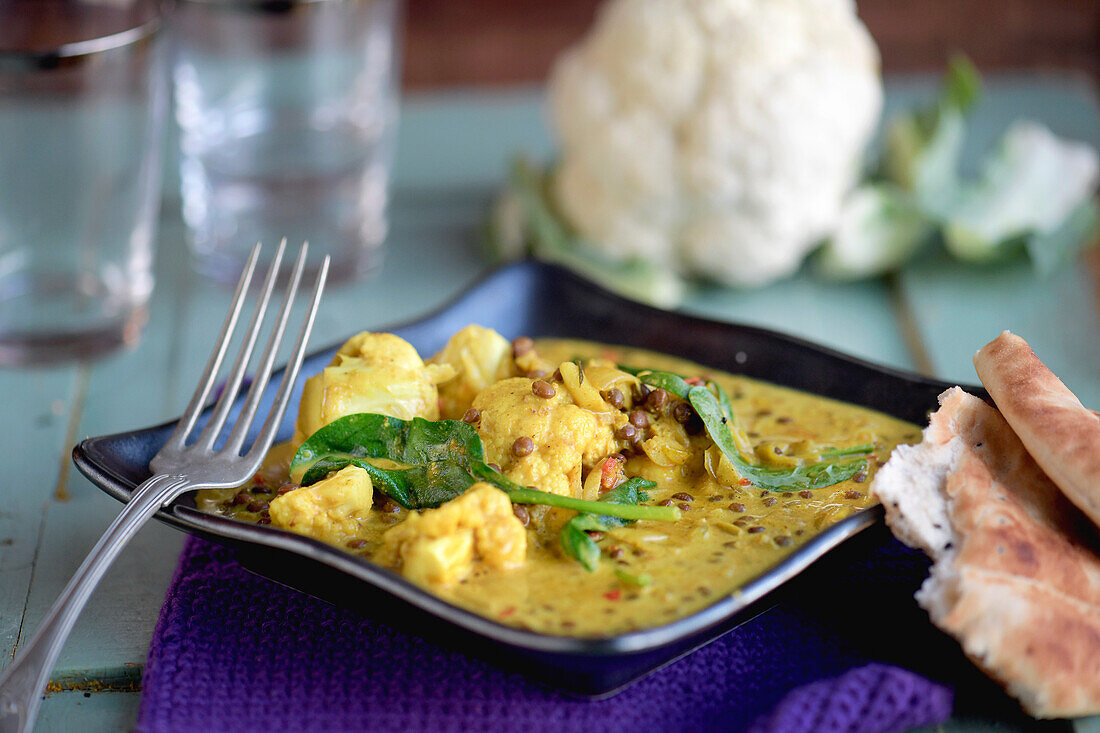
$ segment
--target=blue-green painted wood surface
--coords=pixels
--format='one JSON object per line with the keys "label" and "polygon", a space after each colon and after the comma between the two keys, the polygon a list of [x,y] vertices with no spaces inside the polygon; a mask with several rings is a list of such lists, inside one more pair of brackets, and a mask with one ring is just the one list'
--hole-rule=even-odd
{"label": "blue-green painted wood surface", "polygon": [[[67,453],[80,437],[150,424],[178,414],[201,370],[229,298],[224,290],[203,282],[189,270],[176,198],[171,195],[163,213],[151,322],[137,348],[93,364],[40,371],[0,371],[0,387],[4,395],[0,435],[18,456],[0,482],[0,660],[8,660],[18,639],[26,639],[73,569],[119,507],[72,470]],[[910,369],[922,365],[899,322],[899,306],[910,315],[933,372],[951,379],[973,382],[971,352],[1006,326],[1020,331],[1089,403],[1100,404],[1100,330],[1092,285],[1081,269],[1068,269],[1040,282],[1019,264],[974,271],[932,259],[915,265],[893,285],[882,281],[845,285],[822,284],[807,274],[756,292],[703,288],[684,306],[689,312],[780,329],[877,361]],[[315,346],[333,342],[355,331],[406,320],[442,304],[486,270],[473,236],[513,151],[548,157],[552,150],[537,90],[497,92],[467,91],[417,96],[406,101],[399,142],[387,258],[381,276],[329,290],[313,336]],[[137,679],[182,537],[162,526],[145,528],[95,595],[62,656],[55,678],[69,686],[82,680],[125,687]],[[1092,89],[1079,78],[1027,76],[995,80],[975,117],[974,150],[989,144],[1008,120],[1026,114],[1046,122],[1062,133],[1100,144],[1100,116]],[[39,730],[124,730],[132,724],[139,698],[134,692],[77,691],[54,693],[45,702]],[[895,109],[933,93],[932,79],[893,79],[888,86],[888,108]],[[70,497],[63,501],[55,495],[60,484]]]}

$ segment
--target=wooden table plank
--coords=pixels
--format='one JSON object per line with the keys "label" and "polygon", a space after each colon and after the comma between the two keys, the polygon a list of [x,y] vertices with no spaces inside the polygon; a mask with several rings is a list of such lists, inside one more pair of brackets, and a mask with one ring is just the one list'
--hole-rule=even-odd
{"label": "wooden table plank", "polygon": [[684,310],[716,319],[734,321],[774,329],[834,348],[870,361],[907,370],[915,370],[914,361],[897,326],[892,293],[885,282],[877,281],[848,284],[824,283],[804,273],[793,279],[777,283],[760,290],[735,290],[712,287],[705,288],[685,303]]}
{"label": "wooden table plank", "polygon": [[68,733],[75,731],[106,733],[124,733],[132,730],[135,723],[140,702],[140,692],[120,692],[116,691],[92,693],[80,691],[68,691],[50,695],[43,703],[35,730],[40,732],[53,731]]}
{"label": "wooden table plank", "polygon": [[[156,522],[142,529],[105,577],[89,601],[59,659],[53,678],[88,679],[95,684],[130,685],[139,682],[141,669],[163,595],[184,536]],[[169,404],[165,392],[176,375],[174,314],[171,307],[183,281],[177,275],[187,264],[178,216],[168,215],[161,232],[156,295],[151,304],[149,322],[137,347],[93,363],[86,371],[85,397],[77,437],[117,432],[164,421],[183,408],[181,403]],[[46,508],[35,577],[28,596],[23,638],[27,639],[99,536],[122,507],[79,474],[69,459],[71,445],[58,446],[58,456],[65,464],[69,489],[68,501],[50,502]]]}
{"label": "wooden table plank", "polygon": [[78,396],[76,388],[78,368],[70,367],[43,371],[11,370],[0,372],[0,391],[4,396],[4,417],[0,422],[0,442],[12,448],[12,459],[0,480],[0,596],[0,667],[10,659],[19,637],[28,596],[35,570],[35,558],[41,534],[44,507],[53,500],[60,471],[68,466],[59,459],[68,442],[70,423]]}

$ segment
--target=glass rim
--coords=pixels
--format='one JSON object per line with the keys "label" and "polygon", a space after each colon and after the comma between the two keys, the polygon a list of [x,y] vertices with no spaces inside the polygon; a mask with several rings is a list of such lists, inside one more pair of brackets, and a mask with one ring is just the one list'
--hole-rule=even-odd
{"label": "glass rim", "polygon": [[163,10],[138,25],[99,37],[66,43],[51,48],[18,50],[0,48],[0,69],[7,70],[16,69],[37,70],[50,69],[78,64],[85,60],[113,50],[140,45],[152,37],[160,28],[164,21],[164,14]]}

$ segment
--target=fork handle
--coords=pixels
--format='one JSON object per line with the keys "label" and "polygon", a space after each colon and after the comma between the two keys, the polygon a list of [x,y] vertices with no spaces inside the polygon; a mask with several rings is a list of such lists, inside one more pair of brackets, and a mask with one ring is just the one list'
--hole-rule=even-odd
{"label": "fork handle", "polygon": [[90,552],[50,609],[29,642],[24,646],[0,676],[0,733],[26,733],[32,729],[51,672],[62,647],[83,607],[105,573],[123,548],[145,522],[165,503],[184,491],[190,482],[184,476],[159,474],[152,477],[136,489],[127,503]]}

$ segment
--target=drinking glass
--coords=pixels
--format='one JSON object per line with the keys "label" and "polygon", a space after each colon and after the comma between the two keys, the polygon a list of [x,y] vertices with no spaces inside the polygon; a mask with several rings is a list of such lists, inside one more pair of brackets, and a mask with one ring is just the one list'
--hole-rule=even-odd
{"label": "drinking glass", "polygon": [[329,254],[335,278],[351,278],[379,266],[386,232],[387,191],[397,117],[398,35],[402,10],[397,0],[183,0],[176,4],[172,22],[175,45],[173,72],[176,113],[180,131],[180,167],[182,208],[197,269],[215,279],[234,283],[253,244],[259,241],[309,241],[313,265]]}
{"label": "drinking glass", "polygon": [[115,0],[110,3],[69,0],[5,0],[0,3],[0,365],[27,365],[94,356],[137,340],[145,320],[147,302],[153,287],[152,265],[160,192],[162,119],[166,108],[167,50],[159,31],[162,18],[160,4],[151,0]]}

